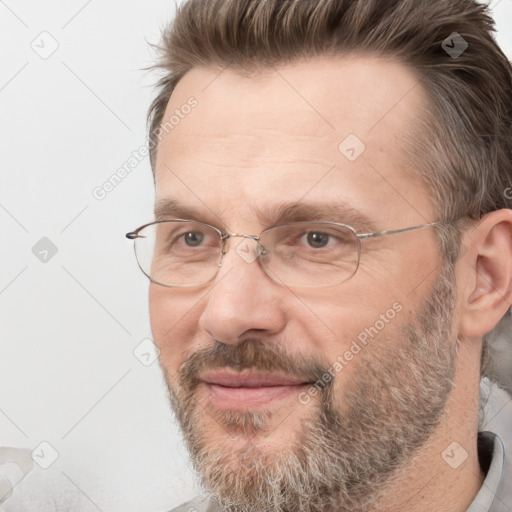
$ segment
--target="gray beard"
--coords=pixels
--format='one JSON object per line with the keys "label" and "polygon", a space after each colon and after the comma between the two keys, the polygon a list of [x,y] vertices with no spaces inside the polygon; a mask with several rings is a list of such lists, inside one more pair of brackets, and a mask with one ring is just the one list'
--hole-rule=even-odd
{"label": "gray beard", "polygon": [[[290,432],[290,443],[276,450],[262,449],[253,442],[270,434],[271,411],[220,412],[207,403],[200,403],[195,393],[198,372],[205,368],[231,367],[235,369],[251,368],[270,371],[274,370],[318,380],[328,368],[327,362],[285,353],[282,349],[259,339],[251,339],[232,346],[217,342],[215,346],[192,354],[180,368],[179,383],[172,385],[167,378],[172,407],[177,417],[195,469],[204,488],[223,512],[323,512],[327,510],[345,512],[365,512],[375,507],[397,473],[426,442],[438,426],[453,386],[458,340],[453,340],[451,324],[455,301],[453,267],[446,265],[433,287],[431,295],[423,301],[415,323],[403,326],[398,345],[382,333],[357,355],[352,379],[341,390],[334,379],[326,386],[296,432]],[[226,430],[225,440],[212,441],[208,435],[208,424],[215,421]],[[233,437],[244,438],[243,447],[234,449]]]}

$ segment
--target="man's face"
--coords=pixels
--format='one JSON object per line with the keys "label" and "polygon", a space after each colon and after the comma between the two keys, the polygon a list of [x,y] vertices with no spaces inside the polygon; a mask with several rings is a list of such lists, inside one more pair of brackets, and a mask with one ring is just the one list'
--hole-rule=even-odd
{"label": "man's face", "polygon": [[[244,238],[229,238],[222,266],[213,282],[193,288],[168,288],[152,283],[150,287],[151,326],[173,402],[195,464],[206,484],[226,508],[284,510],[299,504],[301,510],[320,510],[331,503],[328,495],[347,510],[364,510],[391,475],[433,431],[444,408],[453,375],[454,341],[449,333],[450,305],[443,314],[435,302],[451,302],[450,287],[438,279],[442,264],[432,228],[363,240],[359,268],[354,276],[344,284],[321,288],[289,288],[270,279],[255,260],[249,263],[235,250]],[[157,203],[173,200],[194,211],[197,219],[227,232],[257,234],[274,224],[273,212],[283,204],[297,203],[317,208],[335,204],[345,210],[316,220],[350,224],[360,233],[395,229],[436,221],[434,209],[424,185],[415,176],[403,149],[425,96],[415,76],[402,65],[366,57],[317,59],[250,75],[210,68],[192,70],[178,84],[169,103],[164,122],[193,95],[198,105],[160,141],[156,170]],[[376,493],[368,493],[369,482]]]}

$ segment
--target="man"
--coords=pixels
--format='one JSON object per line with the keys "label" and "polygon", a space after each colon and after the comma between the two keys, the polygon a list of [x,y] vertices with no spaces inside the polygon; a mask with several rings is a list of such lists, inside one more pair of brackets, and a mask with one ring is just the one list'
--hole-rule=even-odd
{"label": "man", "polygon": [[[206,496],[179,507],[176,511],[272,511],[501,512],[512,511],[511,396],[485,379],[481,383],[494,412],[479,423],[480,385],[493,353],[484,336],[506,320],[512,293],[512,211],[506,190],[512,185],[512,70],[491,36],[492,22],[485,7],[471,0],[190,0],[181,7],[163,40],[161,88],[150,112],[153,167],[156,185],[156,222],[130,233],[141,269],[151,278],[149,297],[152,329],[174,408]],[[486,421],[491,431],[479,432]]]}

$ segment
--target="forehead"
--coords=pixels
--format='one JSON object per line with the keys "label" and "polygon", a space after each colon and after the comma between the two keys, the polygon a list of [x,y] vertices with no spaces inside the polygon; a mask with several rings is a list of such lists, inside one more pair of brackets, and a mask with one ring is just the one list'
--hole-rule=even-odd
{"label": "forehead", "polygon": [[[167,199],[176,199],[204,212],[208,210],[215,215],[251,219],[255,213],[285,202],[313,201],[340,202],[371,217],[386,215],[400,219],[407,217],[414,221],[432,220],[433,208],[424,187],[412,170],[413,163],[406,158],[405,145],[414,128],[414,121],[425,101],[424,92],[413,72],[399,63],[366,56],[349,56],[312,59],[247,74],[228,68],[199,68],[191,70],[178,84],[168,104],[163,121],[179,116],[179,121],[163,134],[158,148],[156,168],[157,203]],[[192,98],[195,102],[194,108],[183,108]]]}

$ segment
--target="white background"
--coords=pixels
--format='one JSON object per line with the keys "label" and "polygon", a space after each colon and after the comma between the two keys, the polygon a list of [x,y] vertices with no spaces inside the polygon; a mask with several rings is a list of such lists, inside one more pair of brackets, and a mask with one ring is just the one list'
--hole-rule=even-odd
{"label": "white background", "polygon": [[[1,348],[0,367],[0,445],[34,449],[45,440],[60,454],[47,471],[37,467],[15,488],[13,497],[0,509],[9,512],[51,511],[156,512],[168,510],[196,494],[185,451],[169,409],[165,386],[157,363],[145,367],[132,352],[150,333],[147,303],[147,282],[135,263],[131,244],[123,235],[151,218],[153,185],[148,157],[138,164],[129,175],[102,200],[95,199],[91,191],[102,184],[146,141],[145,118],[155,77],[142,71],[155,59],[147,42],[158,42],[160,30],[173,16],[175,3],[168,0],[52,1],[0,0],[0,134],[0,226],[2,259],[0,267]],[[508,55],[512,56],[512,0],[494,1],[499,41]],[[59,252],[42,263],[31,250],[42,237],[48,237]],[[43,60],[30,45],[43,52],[58,44],[56,52]],[[52,452],[43,446],[44,458]]]}

